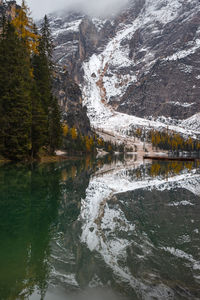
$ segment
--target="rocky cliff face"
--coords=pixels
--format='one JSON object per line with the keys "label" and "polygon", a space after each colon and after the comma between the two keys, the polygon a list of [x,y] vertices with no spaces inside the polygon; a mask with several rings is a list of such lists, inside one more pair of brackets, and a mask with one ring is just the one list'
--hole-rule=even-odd
{"label": "rocky cliff face", "polygon": [[[58,66],[56,72],[54,83],[54,87],[53,87],[55,95],[58,99],[62,112],[63,119],[68,125],[71,129],[74,125],[83,135],[87,135],[91,133],[91,128],[89,119],[87,116],[87,108],[83,104],[82,92],[78,84],[80,82],[79,78],[81,78],[81,63],[76,54],[77,50],[79,47],[77,42],[78,36],[76,31],[82,19],[81,15],[76,13],[72,13],[62,18],[51,15],[50,18],[50,22],[52,30],[55,45],[56,45],[54,56],[56,62]],[[65,26],[70,27],[69,34],[65,35]],[[58,44],[58,40],[60,41],[60,45]]]}
{"label": "rocky cliff face", "polygon": [[63,13],[59,15],[54,14],[50,15],[50,19],[56,46],[55,51],[55,59],[59,64],[67,66],[69,74],[73,77],[76,82],[82,86],[84,92],[84,96],[92,102],[94,97],[98,97],[102,103],[120,112],[143,117],[151,116],[156,117],[161,116],[185,119],[190,117],[200,110],[200,4],[199,0],[130,0],[129,5],[120,14],[109,19],[89,17],[81,13]]}
{"label": "rocky cliff face", "polygon": [[18,6],[16,2],[17,1],[12,1],[6,2],[2,0],[0,0],[0,20],[4,14],[8,19],[13,19],[15,17],[16,13],[16,9],[20,8],[19,4]]}
{"label": "rocky cliff face", "polygon": [[59,101],[60,106],[62,110],[63,119],[68,125],[71,129],[74,125],[78,130],[78,131],[85,135],[89,134],[91,132],[90,123],[89,118],[88,120],[86,108],[82,106],[82,94],[80,89],[78,85],[71,78],[66,70],[58,69],[54,82],[54,92],[56,96]]}
{"label": "rocky cliff face", "polygon": [[92,19],[89,17],[80,13],[63,13],[60,15],[52,14],[49,16],[54,38],[55,46],[56,44],[55,53],[55,58],[56,62],[62,65],[66,65],[69,72],[77,83],[83,83],[84,72],[82,69],[82,65],[84,61],[90,58],[95,52],[101,53],[102,47],[108,42],[110,38],[114,36],[114,26],[112,26],[110,20],[104,20]]}

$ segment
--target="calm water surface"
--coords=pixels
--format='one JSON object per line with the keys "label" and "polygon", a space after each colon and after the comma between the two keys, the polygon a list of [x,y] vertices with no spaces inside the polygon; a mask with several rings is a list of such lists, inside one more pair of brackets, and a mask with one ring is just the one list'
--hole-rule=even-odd
{"label": "calm water surface", "polygon": [[148,162],[144,165],[137,161],[135,157],[129,157],[124,161],[108,158],[104,161],[100,160],[94,162],[90,159],[71,162],[30,166],[6,165],[0,166],[0,300],[16,300],[20,299],[41,300],[123,300],[146,299],[200,299],[200,177],[199,166],[191,163],[154,163]]}

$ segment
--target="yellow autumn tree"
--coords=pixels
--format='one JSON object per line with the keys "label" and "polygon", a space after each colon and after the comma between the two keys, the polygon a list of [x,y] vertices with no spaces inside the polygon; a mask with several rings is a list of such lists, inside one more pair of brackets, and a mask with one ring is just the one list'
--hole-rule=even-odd
{"label": "yellow autumn tree", "polygon": [[86,150],[87,152],[91,152],[94,146],[94,142],[92,137],[90,137],[86,136],[85,139],[85,144]]}
{"label": "yellow autumn tree", "polygon": [[135,134],[139,139],[141,137],[142,133],[142,129],[138,128],[135,133]]}
{"label": "yellow autumn tree", "polygon": [[76,140],[78,136],[78,133],[76,128],[75,127],[71,128],[70,132],[71,130],[71,136],[73,140]]}
{"label": "yellow autumn tree", "polygon": [[190,136],[188,140],[187,141],[187,145],[188,143],[189,150],[193,150],[194,146],[194,143],[192,138]]}
{"label": "yellow autumn tree", "polygon": [[16,29],[17,33],[19,36],[21,38],[25,40],[27,47],[30,51],[31,52],[37,53],[37,48],[39,41],[39,35],[35,33],[33,21],[31,17],[30,18],[30,13],[29,9],[24,0],[23,0],[20,8],[16,10],[16,16],[12,21],[12,23]]}
{"label": "yellow autumn tree", "polygon": [[105,146],[104,145],[104,142],[102,138],[99,138],[97,141],[98,145],[101,147]]}
{"label": "yellow autumn tree", "polygon": [[112,146],[110,144],[108,147],[108,152],[112,152]]}
{"label": "yellow autumn tree", "polygon": [[86,151],[89,152],[91,151],[90,140],[88,136],[86,136],[85,139],[85,143]]}
{"label": "yellow autumn tree", "polygon": [[152,177],[157,176],[159,175],[161,167],[159,163],[154,163],[156,164],[152,164],[150,172],[150,174]]}
{"label": "yellow autumn tree", "polygon": [[91,136],[89,140],[91,148],[91,150],[94,146],[94,141],[92,137]]}
{"label": "yellow autumn tree", "polygon": [[66,124],[64,124],[63,127],[63,136],[66,137],[69,131],[68,125]]}

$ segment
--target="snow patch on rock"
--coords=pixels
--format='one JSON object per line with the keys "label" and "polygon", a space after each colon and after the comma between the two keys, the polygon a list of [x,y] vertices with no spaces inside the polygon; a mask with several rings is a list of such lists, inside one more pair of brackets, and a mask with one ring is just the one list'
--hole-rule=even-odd
{"label": "snow patch on rock", "polygon": [[195,53],[200,47],[200,39],[196,39],[194,42],[192,47],[186,50],[182,50],[177,52],[172,55],[167,57],[164,59],[162,60],[167,61],[174,61],[182,59],[190,55]]}
{"label": "snow patch on rock", "polygon": [[200,131],[200,113],[198,113],[189,118],[183,121],[182,120],[181,126],[186,129],[191,129],[195,130]]}

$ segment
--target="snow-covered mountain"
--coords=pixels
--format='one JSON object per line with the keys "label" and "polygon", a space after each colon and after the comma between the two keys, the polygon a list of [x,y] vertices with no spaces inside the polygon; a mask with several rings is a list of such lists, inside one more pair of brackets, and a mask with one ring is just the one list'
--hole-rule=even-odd
{"label": "snow-covered mountain", "polygon": [[[130,0],[126,8],[118,15],[106,19],[88,16],[78,12],[63,12],[49,16],[55,42],[55,58],[58,63],[66,67],[69,73],[82,88],[84,97],[84,102],[88,109],[88,115],[93,126],[97,127],[105,123],[110,124],[111,117],[115,116],[119,126],[122,119],[130,123],[134,120],[128,118],[126,114],[144,118],[151,116],[155,118],[162,116],[177,119],[188,119],[200,110],[200,4],[198,0]],[[197,119],[191,129],[199,130],[198,121]],[[187,127],[187,122],[182,125]],[[139,119],[133,121],[139,122]]]}

